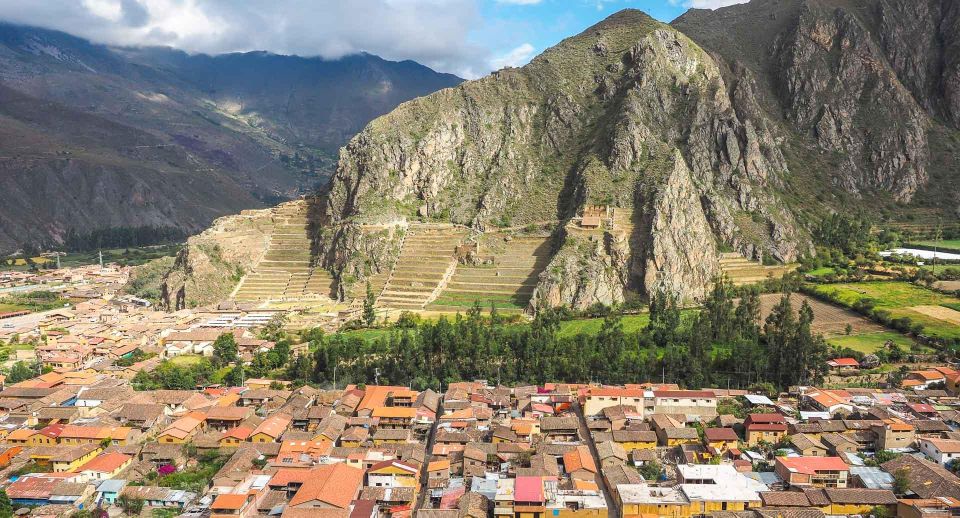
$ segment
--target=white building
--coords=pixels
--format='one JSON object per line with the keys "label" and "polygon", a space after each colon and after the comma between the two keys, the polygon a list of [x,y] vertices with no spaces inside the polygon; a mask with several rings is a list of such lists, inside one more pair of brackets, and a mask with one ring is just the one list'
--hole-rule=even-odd
{"label": "white building", "polygon": [[941,439],[931,438],[924,438],[919,441],[920,449],[927,457],[941,465],[945,466],[952,461],[960,458],[960,440]]}

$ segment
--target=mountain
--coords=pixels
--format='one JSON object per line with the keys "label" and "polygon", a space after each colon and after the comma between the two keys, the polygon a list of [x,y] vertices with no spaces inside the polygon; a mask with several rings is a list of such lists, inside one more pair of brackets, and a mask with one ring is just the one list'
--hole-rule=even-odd
{"label": "mountain", "polygon": [[390,62],[368,54],[333,60],[255,53],[215,56],[191,55],[165,48],[115,48],[99,45],[59,32],[0,23],[0,186],[0,252],[11,252],[23,243],[55,245],[70,231],[82,233],[105,227],[176,226],[188,234],[202,229],[218,216],[278,202],[323,184],[333,168],[335,150],[373,118],[387,112],[405,100],[458,84],[461,80],[411,62]]}
{"label": "mountain", "polygon": [[[692,10],[668,26],[634,10],[623,11],[544,52],[525,67],[505,70],[405,104],[371,123],[342,150],[337,170],[321,202],[318,249],[325,264],[342,279],[362,279],[390,261],[382,233],[364,230],[398,220],[422,218],[459,223],[478,229],[556,221],[557,242],[552,261],[541,276],[533,304],[586,306],[594,302],[616,302],[634,292],[646,295],[667,290],[687,300],[702,297],[719,271],[718,260],[722,250],[789,263],[812,251],[811,229],[825,213],[863,208],[882,218],[895,219],[922,212],[956,220],[958,212],[958,139],[956,114],[958,85],[957,3],[937,0],[755,0],[749,4],[710,11]],[[631,214],[630,235],[592,242],[564,229],[589,205],[613,206]]]}
{"label": "mountain", "polygon": [[[428,265],[418,265],[402,253],[406,232],[420,232],[420,243],[429,242],[429,225],[407,226],[411,222],[469,226],[472,236],[552,232],[548,263],[534,278],[530,309],[561,304],[577,308],[670,292],[687,303],[704,297],[726,260],[785,264],[814,252],[815,228],[825,216],[837,212],[862,212],[883,223],[957,221],[960,214],[960,135],[956,113],[960,82],[957,3],[945,0],[755,0],[751,3],[711,11],[691,10],[668,26],[636,10],[624,10],[549,49],[522,68],[510,68],[410,101],[370,123],[341,150],[337,170],[321,193],[309,201],[315,259],[339,281],[338,294],[347,296],[368,280],[383,282],[396,264],[405,261],[399,295],[444,291],[444,280],[422,282]],[[579,225],[585,212],[601,216],[613,224],[595,231]],[[203,250],[191,250],[191,261],[204,261]],[[427,258],[435,262],[448,260],[441,251]],[[497,285],[528,281],[492,280]]]}

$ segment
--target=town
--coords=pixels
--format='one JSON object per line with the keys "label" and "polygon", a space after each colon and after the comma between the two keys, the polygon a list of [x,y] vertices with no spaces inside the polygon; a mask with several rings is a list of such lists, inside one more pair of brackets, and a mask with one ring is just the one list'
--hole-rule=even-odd
{"label": "town", "polygon": [[[58,286],[74,303],[42,310],[6,313],[1,321],[9,371],[0,394],[0,434],[3,489],[0,508],[29,510],[30,516],[113,515],[212,517],[297,516],[364,517],[681,517],[704,516],[772,517],[856,515],[925,517],[955,516],[960,508],[960,411],[960,370],[933,363],[901,374],[897,387],[835,389],[796,385],[781,391],[724,387],[683,389],[675,383],[559,383],[503,386],[489,380],[455,381],[424,389],[363,382],[307,384],[283,377],[244,377],[258,361],[284,354],[292,366],[311,349],[310,341],[290,341],[276,327],[283,315],[277,311],[197,308],[165,312],[118,291],[130,273],[128,268],[97,265],[9,277],[13,285],[41,287]],[[192,366],[204,361],[225,373],[221,382],[177,385],[166,365]],[[822,366],[829,376],[851,376],[868,368],[854,357],[833,357]]]}

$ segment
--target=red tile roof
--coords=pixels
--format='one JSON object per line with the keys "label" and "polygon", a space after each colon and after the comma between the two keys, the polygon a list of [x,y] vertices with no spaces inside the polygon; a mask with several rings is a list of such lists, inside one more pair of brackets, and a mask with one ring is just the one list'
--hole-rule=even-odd
{"label": "red tile roof", "polygon": [[803,456],[799,457],[777,457],[777,462],[782,463],[789,471],[807,474],[814,474],[821,471],[847,471],[850,467],[839,457],[826,457]]}
{"label": "red tile roof", "polygon": [[80,467],[77,471],[94,471],[104,473],[111,473],[113,472],[131,460],[132,456],[116,452],[101,454]]}
{"label": "red tile roof", "polygon": [[350,467],[343,463],[322,466],[309,471],[310,475],[291,500],[289,506],[292,507],[315,500],[320,501],[337,508],[346,509],[354,498],[359,492],[363,482],[364,473],[361,469]]}

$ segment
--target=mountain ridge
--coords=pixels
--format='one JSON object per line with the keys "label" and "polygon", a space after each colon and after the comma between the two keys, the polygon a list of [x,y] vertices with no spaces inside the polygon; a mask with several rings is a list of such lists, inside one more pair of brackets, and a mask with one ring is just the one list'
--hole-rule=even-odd
{"label": "mountain ridge", "polygon": [[[194,67],[188,71],[163,69],[144,58],[143,53],[167,55],[171,50],[117,49],[55,31],[0,22],[0,84],[29,98],[37,105],[49,104],[92,116],[83,123],[116,122],[114,134],[101,134],[102,142],[92,143],[82,123],[69,135],[59,132],[72,145],[40,138],[57,126],[56,114],[43,109],[49,120],[32,122],[43,131],[28,131],[17,148],[0,141],[0,154],[11,172],[2,178],[9,194],[17,193],[18,199],[0,199],[8,208],[0,225],[0,251],[11,252],[22,244],[56,247],[66,231],[145,224],[177,227],[190,234],[204,228],[217,216],[269,205],[311,190],[325,179],[333,167],[333,152],[369,120],[403,101],[461,81],[453,76],[434,73],[425,67],[386,61],[371,55],[334,62],[313,59],[314,75],[291,75],[285,87],[308,91],[322,79],[330,86],[286,104],[287,111],[243,107],[226,96],[216,99],[196,84],[206,61],[186,55],[180,58]],[[82,185],[101,185],[110,175],[98,180],[103,162],[121,163],[129,151],[111,148],[110,143],[123,141],[128,131],[152,136],[153,144],[180,156],[172,163],[147,161],[139,166],[117,171],[129,180],[115,182],[129,190],[114,192],[114,199],[97,200],[91,190],[63,195],[68,186],[56,187],[66,178],[80,179]],[[99,156],[83,162],[73,158],[69,173],[62,160],[24,161],[18,157],[27,148],[37,156],[54,157],[81,150],[80,143],[97,148]],[[231,57],[233,70],[248,70],[250,75],[276,76],[257,64],[265,59],[250,54]],[[146,206],[163,207],[142,213],[116,209],[124,199],[143,199]],[[293,60],[285,58],[271,65],[274,72],[288,68]],[[386,80],[394,88],[381,96],[376,88]],[[7,115],[8,128],[23,128],[22,123]],[[313,115],[325,110],[335,117],[320,118]],[[223,75],[231,71],[231,66],[219,66]],[[336,78],[349,79],[338,86]]]}

